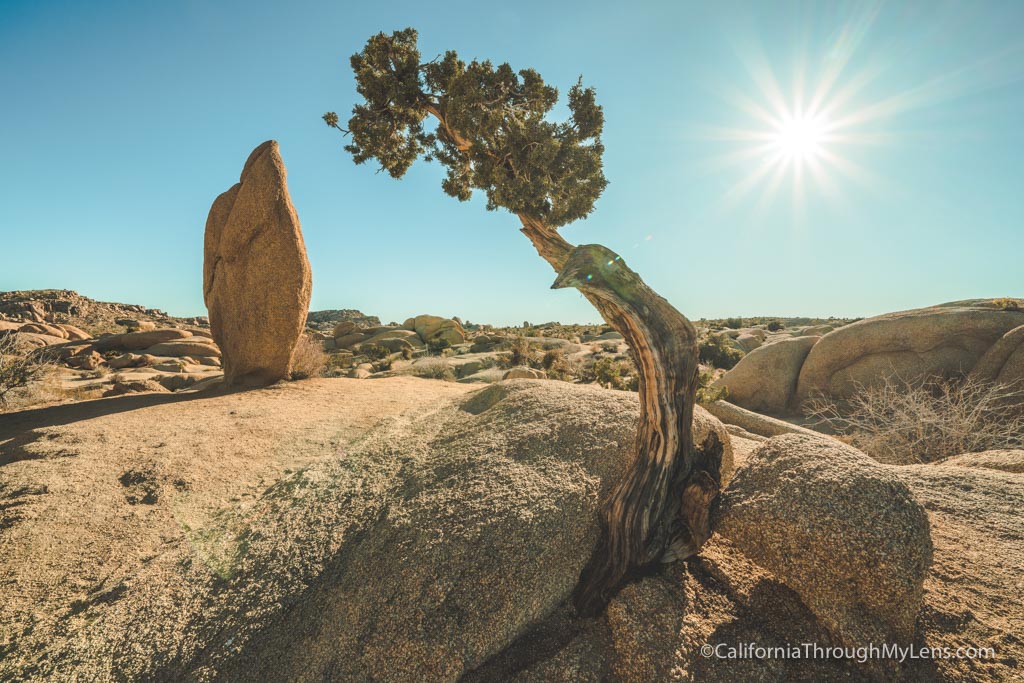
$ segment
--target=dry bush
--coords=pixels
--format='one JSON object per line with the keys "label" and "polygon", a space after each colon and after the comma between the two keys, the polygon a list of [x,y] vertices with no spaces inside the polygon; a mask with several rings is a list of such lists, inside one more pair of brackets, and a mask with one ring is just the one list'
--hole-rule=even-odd
{"label": "dry bush", "polygon": [[46,380],[52,377],[56,368],[55,358],[44,350],[36,350],[19,341],[15,335],[9,334],[0,337],[0,410],[5,410],[16,402],[20,405],[28,405],[38,402],[33,392],[47,384]]}
{"label": "dry bush", "polygon": [[510,346],[510,367],[517,367],[521,366],[528,367],[532,367],[536,365],[536,355],[532,349],[529,340],[522,336],[517,336],[512,339]]}
{"label": "dry bush", "polygon": [[427,358],[413,365],[412,368],[413,374],[418,377],[430,379],[438,379],[448,381],[455,381],[455,375],[448,361],[442,358]]}
{"label": "dry bush", "polygon": [[1024,448],[1024,386],[987,383],[971,379],[909,382],[894,376],[875,387],[859,387],[851,398],[841,402],[825,398],[813,399],[803,406],[805,413],[841,436],[849,443],[882,463],[905,464],[934,461],[957,454],[995,449]]}
{"label": "dry bush", "polygon": [[564,381],[572,381],[580,374],[580,363],[570,359],[562,348],[554,348],[546,352],[543,357],[541,363],[549,378]]}
{"label": "dry bush", "polygon": [[291,362],[291,379],[296,380],[323,376],[329,361],[328,354],[324,351],[322,342],[304,333],[299,339],[293,351]]}

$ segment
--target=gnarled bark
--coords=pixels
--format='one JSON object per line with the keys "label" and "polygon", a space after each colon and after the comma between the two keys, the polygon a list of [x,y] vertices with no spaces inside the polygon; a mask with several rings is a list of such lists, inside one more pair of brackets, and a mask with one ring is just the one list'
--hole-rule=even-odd
{"label": "gnarled bark", "polygon": [[640,374],[639,390],[641,410],[633,460],[603,508],[604,540],[584,574],[577,595],[577,607],[586,614],[601,610],[623,579],[655,563],[683,559],[696,553],[710,535],[709,509],[719,490],[722,446],[714,436],[697,451],[692,441],[692,423],[697,385],[698,361],[696,331],[688,320],[653,290],[613,252],[599,245],[583,245],[565,250],[551,233],[533,229],[526,220],[523,228],[542,256],[561,270],[552,288],[577,287],[611,325],[625,337]]}
{"label": "gnarled bark", "polygon": [[[538,252],[559,273],[552,288],[576,287],[610,325],[624,336],[640,374],[639,388],[641,411],[633,458],[622,480],[617,484],[603,509],[604,538],[580,580],[576,602],[582,613],[598,613],[625,578],[656,563],[684,559],[695,554],[710,536],[709,509],[719,491],[722,445],[713,435],[698,451],[692,442],[692,421],[697,389],[698,355],[696,332],[691,322],[654,291],[614,253],[600,245],[573,246],[537,217],[519,214],[522,230]],[[464,153],[471,148],[472,142],[450,128],[437,107],[427,106],[426,111],[437,118],[441,127]]]}

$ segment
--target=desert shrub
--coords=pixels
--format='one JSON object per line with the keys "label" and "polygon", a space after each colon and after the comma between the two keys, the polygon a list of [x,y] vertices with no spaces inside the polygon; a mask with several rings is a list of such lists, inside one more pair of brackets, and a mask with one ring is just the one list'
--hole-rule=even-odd
{"label": "desert shrub", "polygon": [[455,381],[455,375],[448,361],[442,358],[428,358],[417,363],[412,366],[413,374],[418,377],[430,379],[436,379],[448,381]]}
{"label": "desert shrub", "polygon": [[54,358],[45,351],[36,351],[19,342],[16,336],[11,334],[0,337],[0,410],[6,409],[16,394],[28,394],[34,385],[38,384],[52,374],[56,366]]}
{"label": "desert shrub", "polygon": [[596,361],[592,367],[592,371],[594,376],[595,381],[603,386],[613,387],[618,385],[621,380],[621,367],[617,362],[609,358],[601,358]]}
{"label": "desert shrub", "polygon": [[427,347],[431,354],[440,355],[446,350],[452,346],[447,339],[441,338],[437,338],[427,342]]}
{"label": "desert shrub", "polygon": [[542,358],[541,363],[542,367],[546,370],[550,369],[553,365],[557,364],[560,360],[565,358],[565,354],[562,348],[554,348],[545,352]]}
{"label": "desert shrub", "polygon": [[393,359],[389,356],[378,361],[373,364],[374,370],[372,371],[377,372],[388,371],[392,369],[393,365]]}
{"label": "desert shrub", "polygon": [[302,334],[299,339],[293,351],[291,362],[291,379],[296,380],[322,376],[327,368],[329,359],[320,341],[308,335]]}
{"label": "desert shrub", "polygon": [[619,350],[619,343],[614,341],[606,341],[601,344],[601,348],[603,352],[610,353],[617,353]]}
{"label": "desert shrub", "polygon": [[735,366],[743,356],[742,352],[734,348],[729,344],[724,335],[718,335],[712,334],[699,343],[699,362],[712,365],[717,368],[728,370]]}
{"label": "desert shrub", "polygon": [[530,367],[536,365],[536,357],[529,340],[522,336],[516,336],[511,340],[509,361],[511,367],[516,367],[521,366]]}
{"label": "desert shrub", "polygon": [[599,359],[579,373],[581,381],[585,383],[596,383],[607,388],[632,391],[638,390],[639,384],[639,375],[631,360],[617,360],[606,357]]}
{"label": "desert shrub", "polygon": [[773,320],[768,322],[766,326],[767,330],[773,332],[778,331],[784,328],[785,326],[783,322],[777,320]]}
{"label": "desert shrub", "polygon": [[403,359],[407,360],[411,360],[414,356],[414,352],[412,348],[408,346],[402,348],[401,354]]}
{"label": "desert shrub", "polygon": [[571,381],[578,375],[578,365],[573,363],[568,357],[563,349],[557,348],[548,351],[544,354],[541,363],[549,378],[564,381]]}
{"label": "desert shrub", "polygon": [[994,305],[1001,310],[1008,311],[1020,311],[1020,304],[1015,300],[1011,298],[1000,298],[992,300]]}
{"label": "desert shrub", "polygon": [[727,318],[725,322],[725,326],[730,329],[739,329],[743,327],[743,322],[742,318],[736,317]]}
{"label": "desert shrub", "polygon": [[387,348],[373,343],[364,343],[359,348],[359,352],[364,355],[372,361],[382,359],[389,356],[390,352]]}
{"label": "desert shrub", "polygon": [[956,454],[994,449],[1024,448],[1024,386],[989,383],[971,379],[957,380],[935,379],[910,383],[895,376],[874,387],[860,387],[851,398],[841,402],[826,398],[811,399],[804,407],[804,412],[844,438],[849,443],[881,462],[899,464],[935,461]]}
{"label": "desert shrub", "polygon": [[699,370],[698,377],[698,388],[696,394],[696,399],[698,404],[706,406],[718,400],[725,400],[728,396],[728,391],[727,387],[712,387],[711,385],[716,378],[715,368],[711,367],[703,367]]}

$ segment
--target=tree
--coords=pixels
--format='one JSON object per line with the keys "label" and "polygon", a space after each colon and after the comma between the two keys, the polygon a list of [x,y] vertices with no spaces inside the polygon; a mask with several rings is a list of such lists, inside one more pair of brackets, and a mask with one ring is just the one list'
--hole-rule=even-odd
{"label": "tree", "polygon": [[694,555],[710,535],[709,508],[719,491],[722,445],[713,437],[699,449],[693,445],[691,428],[697,383],[697,337],[692,323],[652,290],[614,253],[600,245],[573,246],[561,237],[556,228],[589,215],[607,184],[602,167],[603,112],[592,89],[578,81],[568,92],[568,120],[550,120],[559,93],[530,68],[516,72],[507,64],[461,60],[453,50],[430,62],[421,62],[415,29],[375,35],[350,60],[363,101],[354,107],[347,129],[341,127],[337,113],[324,114],[324,122],[352,137],[346,148],[358,165],[373,159],[394,178],[401,178],[416,159],[437,160],[448,172],[441,189],[463,202],[477,189],[485,194],[489,211],[504,208],[519,217],[522,231],[558,274],[552,288],[576,287],[628,343],[639,372],[641,415],[631,463],[602,509],[603,537],[580,581],[576,601],[581,613],[599,612],[623,580],[658,563]]}

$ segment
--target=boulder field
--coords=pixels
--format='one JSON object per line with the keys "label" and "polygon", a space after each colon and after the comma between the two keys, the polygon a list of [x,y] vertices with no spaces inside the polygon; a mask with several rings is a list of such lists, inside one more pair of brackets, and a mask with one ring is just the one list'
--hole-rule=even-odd
{"label": "boulder field", "polygon": [[746,409],[779,415],[796,414],[807,400],[820,396],[845,399],[862,386],[869,387],[893,377],[910,382],[925,377],[955,378],[970,375],[980,380],[1011,384],[1024,381],[1024,299],[976,299],[871,317],[830,331],[807,327],[800,337],[783,338],[753,349],[714,384],[729,390],[729,400]]}
{"label": "boulder field", "polygon": [[0,415],[0,540],[0,678],[7,680],[460,680],[870,680],[879,670],[843,661],[711,660],[699,655],[701,645],[744,641],[850,643],[874,635],[931,646],[967,644],[996,647],[997,661],[916,662],[883,674],[905,680],[1005,680],[1024,653],[1013,577],[1024,571],[1018,506],[1023,475],[967,462],[899,468],[879,464],[825,436],[730,437],[721,423],[698,408],[694,426],[698,441],[712,429],[728,444],[718,533],[698,558],[626,586],[598,619],[576,618],[568,600],[598,536],[597,507],[626,464],[639,410],[636,394],[562,382],[510,380],[487,387],[396,377],[371,382],[322,378],[242,392],[134,395]]}

